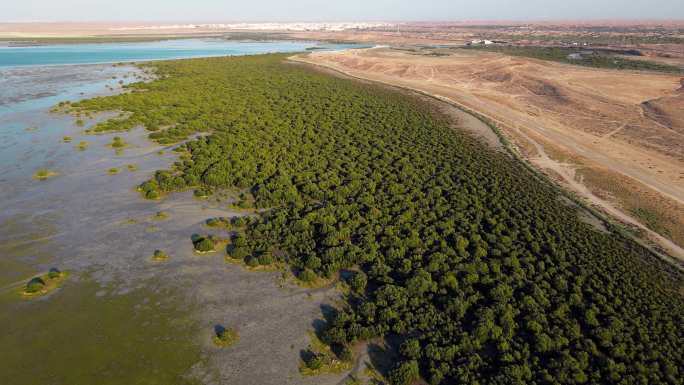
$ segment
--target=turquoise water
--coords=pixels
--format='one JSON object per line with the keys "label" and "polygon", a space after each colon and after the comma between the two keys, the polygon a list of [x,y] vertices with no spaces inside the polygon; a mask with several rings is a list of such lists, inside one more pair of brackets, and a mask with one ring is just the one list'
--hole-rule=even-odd
{"label": "turquoise water", "polygon": [[251,42],[231,41],[220,39],[183,39],[149,42],[124,43],[72,44],[62,44],[20,47],[0,47],[0,67],[16,67],[21,66],[108,63],[215,56],[259,54],[263,53],[304,51],[308,48],[335,49],[358,47],[354,45],[323,45],[316,42],[286,41],[257,41]]}

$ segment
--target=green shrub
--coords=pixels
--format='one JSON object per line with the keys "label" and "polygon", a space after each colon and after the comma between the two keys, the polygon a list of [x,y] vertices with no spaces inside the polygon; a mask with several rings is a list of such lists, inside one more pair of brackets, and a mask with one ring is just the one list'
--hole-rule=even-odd
{"label": "green shrub", "polygon": [[390,372],[389,378],[392,385],[409,385],[419,378],[420,375],[417,361],[413,360],[401,362],[397,367]]}
{"label": "green shrub", "polygon": [[244,246],[230,245],[227,250],[230,257],[234,259],[245,259],[249,254],[250,256],[250,250],[248,247]]}
{"label": "green shrub", "polygon": [[210,196],[211,194],[211,190],[209,189],[204,188],[201,188],[194,190],[194,196],[198,198],[206,198]]}
{"label": "green shrub", "polygon": [[365,291],[367,284],[367,277],[365,273],[361,272],[357,272],[352,278],[350,282],[350,285],[352,289],[356,292],[361,293]]}
{"label": "green shrub", "polygon": [[265,252],[258,257],[258,263],[261,265],[270,265],[274,262],[272,254],[269,252]]}
{"label": "green shrub", "polygon": [[194,247],[196,251],[203,252],[207,252],[214,251],[215,247],[215,244],[213,240],[208,237],[204,237],[200,238],[194,242]]}
{"label": "green shrub", "polygon": [[321,264],[321,259],[315,256],[310,256],[307,258],[306,267],[307,269],[314,270],[320,268]]}
{"label": "green shrub", "polygon": [[306,282],[310,282],[314,281],[317,277],[317,276],[312,270],[306,269],[299,273],[298,277],[301,281]]}
{"label": "green shrub", "polygon": [[306,359],[305,362],[306,367],[312,370],[317,370],[321,369],[325,361],[325,357],[323,354],[311,352],[310,353]]}
{"label": "green shrub", "polygon": [[163,260],[168,259],[168,255],[163,251],[158,249],[154,251],[153,255],[153,259],[156,260]]}
{"label": "green shrub", "polygon": [[219,347],[227,347],[232,345],[239,340],[238,334],[235,330],[231,329],[227,329],[221,326],[215,326],[214,331],[215,329],[215,334],[213,338],[214,344]]}
{"label": "green shrub", "polygon": [[45,285],[45,282],[39,277],[33,277],[26,285],[25,292],[28,293],[36,293],[44,289]]}
{"label": "green shrub", "polygon": [[246,265],[250,267],[254,267],[259,266],[260,263],[258,258],[250,255],[250,256],[245,257],[244,262],[245,260]]}
{"label": "green shrub", "polygon": [[342,361],[348,362],[353,360],[353,354],[352,350],[349,346],[345,345],[344,345],[337,349],[336,354],[338,358]]}
{"label": "green shrub", "polygon": [[116,148],[122,148],[126,146],[126,144],[121,137],[115,136],[111,144],[111,147]]}
{"label": "green shrub", "polygon": [[148,199],[152,200],[157,199],[160,197],[159,193],[155,190],[150,190],[145,193],[145,198]]}
{"label": "green shrub", "polygon": [[59,278],[61,276],[61,272],[56,268],[51,268],[48,273],[48,277],[51,279]]}

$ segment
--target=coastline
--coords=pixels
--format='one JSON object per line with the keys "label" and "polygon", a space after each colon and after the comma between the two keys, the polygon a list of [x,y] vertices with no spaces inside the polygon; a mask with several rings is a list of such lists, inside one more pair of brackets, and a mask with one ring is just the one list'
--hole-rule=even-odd
{"label": "coastline", "polygon": [[[168,168],[177,158],[172,146],[162,146],[149,141],[147,129],[137,128],[127,132],[86,135],[82,131],[108,115],[86,119],[85,128],[76,125],[72,116],[52,113],[48,110],[62,98],[74,100],[121,93],[119,85],[113,92],[103,85],[118,81],[101,73],[99,86],[74,95],[71,86],[61,88],[55,95],[24,100],[22,111],[0,116],[17,126],[11,134],[27,143],[22,147],[3,147],[0,152],[18,164],[9,163],[12,172],[1,174],[11,189],[0,189],[3,205],[0,223],[8,224],[0,238],[0,248],[4,256],[3,289],[0,293],[1,306],[14,310],[11,318],[0,317],[0,324],[14,335],[26,335],[24,348],[13,349],[17,354],[41,345],[20,320],[31,313],[13,298],[3,298],[13,293],[14,283],[25,280],[31,271],[40,271],[56,266],[74,273],[63,289],[34,303],[44,309],[55,335],[41,336],[46,343],[60,341],[77,330],[84,332],[84,336],[74,335],[68,352],[43,358],[43,368],[59,373],[67,367],[58,363],[61,357],[77,357],[85,352],[92,326],[53,316],[55,305],[72,309],[79,301],[103,303],[102,307],[87,306],[78,312],[83,315],[96,310],[114,319],[134,310],[128,307],[108,308],[107,303],[129,303],[137,309],[151,307],[148,301],[160,292],[173,294],[156,300],[159,306],[175,309],[170,320],[183,320],[159,328],[159,333],[181,336],[187,347],[179,350],[179,362],[164,369],[170,374],[187,369],[182,375],[214,381],[220,376],[237,376],[242,369],[257,373],[264,362],[250,359],[270,351],[266,363],[275,370],[252,376],[252,384],[336,384],[342,377],[300,378],[298,360],[291,347],[306,348],[312,321],[322,318],[322,306],[338,295],[333,288],[322,290],[306,289],[279,279],[283,271],[255,273],[241,266],[225,262],[221,252],[196,259],[189,236],[194,232],[224,235],[222,229],[206,229],[205,220],[211,217],[243,215],[228,208],[229,201],[197,200],[189,192],[172,194],[162,201],[145,201],[134,188],[150,177],[156,170]],[[215,324],[235,325],[241,337],[235,348],[216,351],[209,334]],[[32,181],[29,171],[47,164],[61,175],[42,182]],[[150,340],[138,350],[142,354],[169,345],[156,340],[164,337],[148,331]],[[151,262],[149,256],[155,249],[168,250],[171,257],[162,264]],[[83,73],[113,68],[102,63],[68,68]],[[120,136],[128,145],[119,155],[108,147],[114,136]],[[147,310],[134,318],[141,323],[154,324],[154,313]],[[106,338],[117,338],[117,330],[107,323],[107,328],[96,331]],[[159,358],[150,367],[171,365],[170,360]],[[163,222],[154,218],[160,209],[170,216]],[[79,141],[88,141],[88,149],[81,151],[74,148]],[[0,339],[7,346],[15,346],[18,342],[7,337]],[[46,379],[47,372],[38,369],[32,377]],[[246,300],[246,293],[261,292],[258,299]],[[115,343],[111,354],[122,354],[122,348]],[[109,176],[106,170],[114,167],[123,171]],[[12,383],[31,383],[20,375]],[[135,67],[125,66],[116,70],[136,71]],[[288,373],[291,382],[282,382],[283,373]],[[52,351],[59,352],[64,344],[57,343]],[[79,370],[85,373],[94,368],[85,365]],[[99,362],[101,355],[96,353],[91,362]],[[45,224],[39,228],[37,218],[44,218]],[[5,362],[16,362],[10,352]],[[5,266],[7,260],[22,267]],[[63,143],[62,137],[68,135],[71,143]],[[36,130],[25,131],[25,126],[36,126]],[[133,377],[137,369],[127,367]],[[135,360],[116,358],[123,363]],[[31,238],[21,238],[28,230]],[[135,352],[128,352],[129,357],[138,357]],[[21,68],[30,73],[36,68]],[[33,162],[22,161],[29,156]]]}

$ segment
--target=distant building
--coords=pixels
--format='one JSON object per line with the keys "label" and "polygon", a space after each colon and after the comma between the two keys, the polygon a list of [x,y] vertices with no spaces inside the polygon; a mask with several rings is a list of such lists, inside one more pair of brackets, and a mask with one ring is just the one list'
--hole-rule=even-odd
{"label": "distant building", "polygon": [[496,43],[493,41],[489,40],[485,40],[475,39],[477,40],[473,40],[465,44],[468,45],[490,45]]}
{"label": "distant building", "polygon": [[568,61],[569,60],[582,60],[582,58],[583,58],[581,53],[572,53],[567,56]]}

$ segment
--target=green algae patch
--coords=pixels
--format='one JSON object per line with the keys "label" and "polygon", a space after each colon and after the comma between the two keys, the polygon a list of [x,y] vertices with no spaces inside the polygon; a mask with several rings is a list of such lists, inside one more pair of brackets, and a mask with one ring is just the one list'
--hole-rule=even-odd
{"label": "green algae patch", "polygon": [[64,136],[63,138],[63,142],[66,143],[71,143],[73,139],[71,138],[73,137],[68,136]]}
{"label": "green algae patch", "polygon": [[46,301],[22,301],[11,295],[0,295],[0,346],[0,361],[2,365],[0,372],[0,384],[25,385],[45,384],[98,385],[142,384],[149,385],[187,385],[200,383],[187,377],[192,367],[201,361],[199,342],[199,328],[191,317],[190,309],[174,301],[174,291],[165,289],[139,289],[124,295],[95,295],[99,291],[105,292],[109,290],[91,282],[73,282],[68,289]]}
{"label": "green algae patch", "polygon": [[44,168],[36,171],[33,175],[33,179],[40,180],[40,181],[49,179],[58,175],[60,175],[58,173]]}
{"label": "green algae patch", "polygon": [[138,170],[138,166],[134,164],[129,164],[125,167],[127,167],[128,171],[133,172],[137,171]]}
{"label": "green algae patch", "polygon": [[51,269],[50,272],[31,278],[21,290],[21,295],[25,298],[33,298],[43,296],[48,294],[59,288],[68,278],[70,274],[66,271],[62,272],[56,269]]}
{"label": "green algae patch", "polygon": [[111,168],[108,170],[108,174],[111,175],[115,175],[119,173],[120,171],[120,169],[116,168]]}

